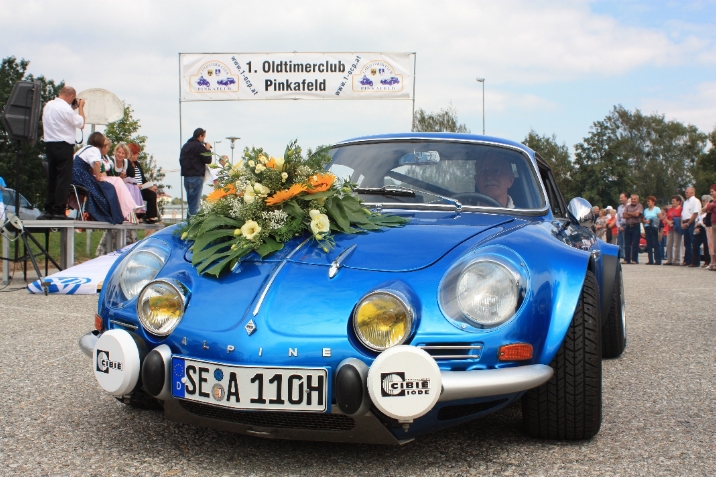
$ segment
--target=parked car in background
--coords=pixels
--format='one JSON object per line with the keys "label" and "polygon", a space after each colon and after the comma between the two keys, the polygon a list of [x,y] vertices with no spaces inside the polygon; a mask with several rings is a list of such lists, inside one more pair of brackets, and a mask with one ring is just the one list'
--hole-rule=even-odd
{"label": "parked car in background", "polygon": [[[41,215],[41,211],[32,204],[20,193],[20,220],[35,220]],[[2,192],[3,201],[6,208],[6,213],[15,213],[15,189],[5,188]]]}
{"label": "parked car in background", "polygon": [[[288,240],[282,250],[263,258],[252,252],[219,278],[200,275],[191,263],[195,247],[169,228],[156,233],[119,258],[109,272],[99,299],[94,330],[80,339],[80,348],[92,359],[92,372],[102,388],[126,405],[161,407],[169,420],[269,438],[402,445],[419,436],[491,414],[521,399],[524,430],[533,437],[569,440],[589,439],[598,433],[602,419],[602,358],[620,357],[626,345],[625,305],[618,247],[599,241],[591,230],[595,218],[590,203],[578,197],[566,203],[547,161],[522,144],[497,138],[465,134],[412,132],[351,139],[333,146],[327,170],[337,178],[353,185],[367,208],[410,219],[407,225],[378,232],[334,235],[334,249],[323,250],[304,235]],[[116,413],[92,417],[99,421]]]}

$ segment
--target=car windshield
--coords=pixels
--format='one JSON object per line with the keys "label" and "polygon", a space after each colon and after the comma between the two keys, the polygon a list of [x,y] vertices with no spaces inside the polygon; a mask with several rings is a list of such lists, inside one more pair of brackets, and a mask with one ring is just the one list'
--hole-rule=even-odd
{"label": "car windshield", "polygon": [[327,169],[340,178],[357,184],[356,191],[366,203],[447,204],[484,207],[532,210],[544,208],[545,202],[532,165],[527,156],[515,150],[497,146],[469,143],[410,140],[352,144],[334,147],[330,152],[332,160]]}

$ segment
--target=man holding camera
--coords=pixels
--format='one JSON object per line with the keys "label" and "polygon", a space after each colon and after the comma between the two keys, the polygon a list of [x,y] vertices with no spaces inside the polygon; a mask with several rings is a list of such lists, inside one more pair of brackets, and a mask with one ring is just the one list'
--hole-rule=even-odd
{"label": "man holding camera", "polygon": [[44,212],[38,219],[46,220],[55,219],[67,219],[65,213],[72,177],[74,146],[76,142],[76,128],[84,128],[85,120],[84,110],[85,100],[76,98],[76,90],[69,86],[64,86],[60,91],[59,96],[45,105],[42,118],[43,126],[43,138],[45,143],[48,166],[48,186]]}
{"label": "man holding camera", "polygon": [[205,154],[212,149],[210,144],[205,142],[206,132],[203,128],[198,128],[193,132],[193,137],[189,139],[181,149],[180,160],[181,174],[184,178],[184,186],[186,190],[188,207],[187,218],[198,213],[203,186],[205,171],[205,166],[212,162],[211,154]]}

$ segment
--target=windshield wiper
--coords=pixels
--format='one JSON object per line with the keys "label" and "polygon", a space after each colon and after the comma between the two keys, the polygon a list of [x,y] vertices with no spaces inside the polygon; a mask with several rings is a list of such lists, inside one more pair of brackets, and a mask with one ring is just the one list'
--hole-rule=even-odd
{"label": "windshield wiper", "polygon": [[[357,193],[391,196],[404,196],[415,197],[415,190],[398,186],[384,187],[386,186],[379,188],[356,188],[353,190]],[[426,191],[421,191],[421,193],[426,193],[451,203],[455,206],[456,211],[460,212],[463,206],[458,200],[432,192]]]}
{"label": "windshield wiper", "polygon": [[415,191],[411,189],[407,189],[391,187],[383,187],[379,188],[355,188],[354,192],[361,194],[368,194],[390,196],[400,196],[415,197]]}

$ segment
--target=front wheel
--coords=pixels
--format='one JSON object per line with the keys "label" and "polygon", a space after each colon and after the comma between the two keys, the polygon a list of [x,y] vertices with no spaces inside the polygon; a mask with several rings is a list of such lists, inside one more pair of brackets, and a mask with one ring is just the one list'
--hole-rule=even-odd
{"label": "front wheel", "polygon": [[598,283],[593,273],[588,271],[585,278],[579,301],[569,328],[560,349],[550,365],[554,370],[554,374],[548,382],[539,387],[529,391],[522,397],[522,408],[523,420],[526,430],[530,436],[549,439],[574,440],[589,439],[598,433],[601,425],[602,391],[601,342],[601,329],[599,317]]}
{"label": "front wheel", "polygon": [[620,356],[625,349],[627,340],[626,331],[626,326],[625,305],[623,283],[621,267],[618,268],[614,286],[612,303],[609,315],[603,329],[602,352],[603,358],[616,358]]}

